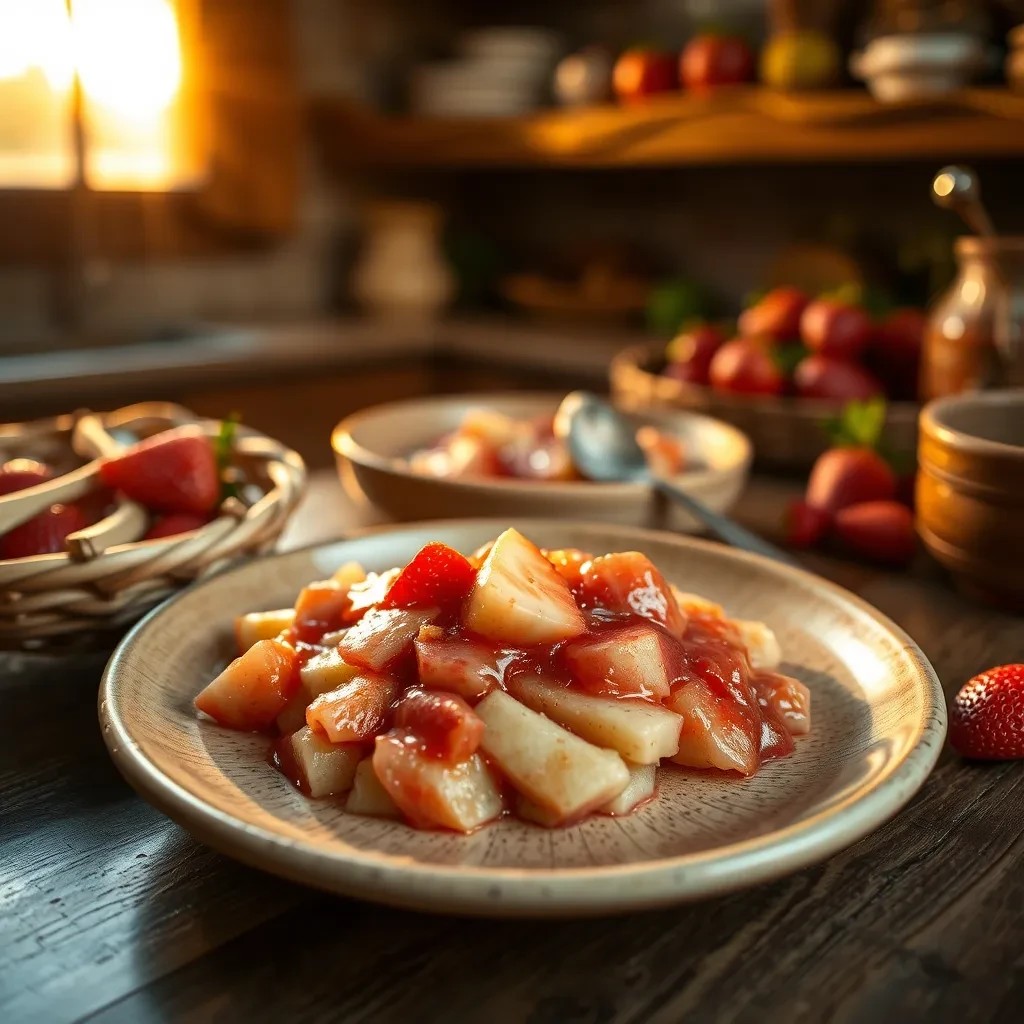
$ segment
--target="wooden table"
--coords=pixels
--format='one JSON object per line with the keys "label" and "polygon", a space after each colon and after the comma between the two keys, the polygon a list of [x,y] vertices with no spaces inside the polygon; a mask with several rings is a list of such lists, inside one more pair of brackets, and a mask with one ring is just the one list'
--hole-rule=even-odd
{"label": "wooden table", "polygon": [[[880,831],[826,863],[772,884],[709,902],[615,919],[545,923],[463,920],[414,914],[326,896],[240,866],[204,847],[133,794],[107,758],[96,721],[95,695],[103,658],[80,658],[68,664],[5,659],[0,672],[0,1022],[264,1021],[525,1022],[532,1024],[632,1024],[687,1021],[1017,1021],[1024,996],[1024,773],[1020,764],[973,765],[947,752],[914,803]],[[966,603],[928,565],[897,575],[817,555],[806,557],[809,566],[855,590],[904,627],[920,643],[951,693],[970,675],[994,664],[1024,659],[1024,621]],[[287,540],[288,545],[335,536],[360,520],[330,477],[319,477]],[[748,525],[771,529],[794,486],[762,479],[753,481],[738,511]]]}

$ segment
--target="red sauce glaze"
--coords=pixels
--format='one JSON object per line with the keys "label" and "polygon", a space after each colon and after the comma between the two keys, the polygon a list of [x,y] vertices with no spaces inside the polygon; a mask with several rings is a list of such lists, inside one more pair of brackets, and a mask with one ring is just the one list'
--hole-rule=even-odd
{"label": "red sauce glaze", "polygon": [[[631,624],[642,624],[661,633],[673,691],[697,679],[718,699],[717,704],[752,741],[762,761],[791,754],[795,744],[782,718],[767,699],[780,676],[752,669],[746,650],[728,620],[692,614],[676,636],[650,618],[623,609],[618,593],[612,609],[595,605],[593,588],[586,595],[576,594],[587,618],[587,633],[574,639],[598,638]],[[446,761],[477,747],[480,722],[461,698],[432,691],[430,700],[418,686],[414,660],[402,656],[387,667],[387,673],[400,680],[399,694],[381,731],[400,725],[425,752]],[[433,624],[446,638],[471,640],[493,650],[493,678],[505,690],[509,681],[522,673],[538,674],[594,694],[593,680],[587,688],[579,685],[571,676],[562,657],[563,644],[518,649],[497,645],[461,626],[458,607],[448,607]],[[291,641],[302,664],[321,649],[322,635],[337,626],[306,620]],[[283,741],[275,745],[272,762],[294,782],[298,776],[288,745]],[[575,558],[567,558],[567,577],[579,572]],[[489,765],[499,785],[507,785],[494,765]],[[601,695],[615,698],[620,695],[610,691]],[[425,712],[419,722],[418,709]]]}

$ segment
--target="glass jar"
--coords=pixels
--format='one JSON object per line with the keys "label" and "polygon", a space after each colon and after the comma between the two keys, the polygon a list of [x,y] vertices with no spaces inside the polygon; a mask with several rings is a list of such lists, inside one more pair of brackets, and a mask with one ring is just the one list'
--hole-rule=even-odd
{"label": "glass jar", "polygon": [[954,247],[959,273],[948,290],[935,301],[930,312],[922,353],[920,392],[922,401],[967,390],[1024,385],[1024,237],[991,238],[968,237],[958,239]]}

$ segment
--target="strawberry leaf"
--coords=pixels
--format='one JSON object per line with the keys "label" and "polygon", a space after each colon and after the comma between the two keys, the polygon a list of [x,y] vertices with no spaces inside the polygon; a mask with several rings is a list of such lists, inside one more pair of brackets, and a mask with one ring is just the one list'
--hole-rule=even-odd
{"label": "strawberry leaf", "polygon": [[773,347],[769,353],[772,360],[781,373],[788,379],[792,377],[797,365],[809,354],[808,350],[801,342],[787,342],[787,343]]}
{"label": "strawberry leaf", "polygon": [[879,397],[861,401],[852,401],[846,404],[838,417],[826,421],[825,430],[834,446],[853,446],[864,447],[876,450],[879,445],[886,415],[886,403],[884,398]]}
{"label": "strawberry leaf", "polygon": [[227,418],[222,421],[219,431],[214,441],[214,448],[221,487],[220,500],[223,501],[230,497],[237,497],[238,493],[237,485],[232,479],[232,470],[231,463],[236,435],[240,418],[238,413],[232,412]]}

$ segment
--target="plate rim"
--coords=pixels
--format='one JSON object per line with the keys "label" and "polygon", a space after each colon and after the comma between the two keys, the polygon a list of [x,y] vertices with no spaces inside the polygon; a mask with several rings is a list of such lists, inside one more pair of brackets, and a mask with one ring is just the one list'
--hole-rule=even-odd
{"label": "plate rim", "polygon": [[[514,518],[514,525],[589,530],[701,549],[715,556],[745,562],[822,588],[893,635],[916,669],[923,706],[913,745],[883,778],[806,819],[722,847],[641,862],[585,867],[519,868],[419,863],[391,854],[355,849],[326,852],[316,844],[286,837],[214,807],[168,777],[147,757],[122,719],[116,693],[118,676],[130,667],[130,657],[139,639],[168,609],[225,576],[252,572],[254,566],[287,560],[372,535],[464,527],[506,528],[507,518],[478,517],[368,527],[331,540],[261,556],[194,583],[149,612],[121,640],[104,669],[98,693],[98,711],[103,739],[118,771],[141,796],[196,837],[223,853],[273,874],[339,894],[412,909],[496,917],[543,917],[617,913],[696,901],[757,885],[819,863],[881,827],[908,803],[928,778],[941,752],[947,726],[946,701],[936,672],[911,636],[863,598],[810,571],[699,538],[636,527],[538,517]],[[634,886],[608,885],[595,896],[596,883],[630,880]],[[689,871],[698,873],[697,885],[683,878]]]}

